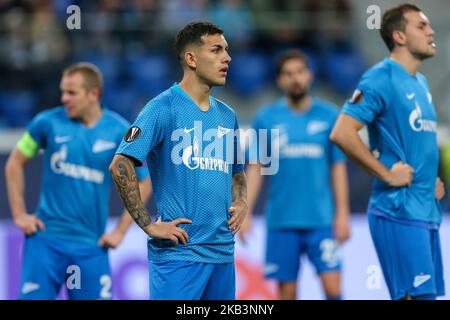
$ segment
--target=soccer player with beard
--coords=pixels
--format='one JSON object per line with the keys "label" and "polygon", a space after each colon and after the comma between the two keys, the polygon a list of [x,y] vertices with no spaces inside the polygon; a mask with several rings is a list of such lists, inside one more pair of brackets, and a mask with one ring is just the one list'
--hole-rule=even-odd
{"label": "soccer player with beard", "polygon": [[[288,50],[280,56],[277,66],[278,70],[277,83],[285,96],[271,105],[261,108],[254,121],[254,130],[279,129],[279,144],[275,143],[275,138],[269,135],[267,146],[269,153],[274,157],[273,148],[279,147],[279,172],[268,177],[270,187],[265,212],[267,229],[265,277],[278,280],[279,295],[281,299],[296,299],[300,258],[301,254],[306,253],[320,277],[326,297],[334,300],[341,299],[339,245],[350,237],[347,175],[344,155],[328,138],[339,112],[338,108],[328,102],[313,97],[309,91],[313,76],[304,55],[299,50]],[[262,184],[261,162],[254,163],[250,156],[250,163],[247,171],[249,212],[252,212]],[[251,215],[248,215],[241,230],[241,237],[244,241],[251,224]]]}
{"label": "soccer player with beard", "polygon": [[[365,73],[351,99],[346,102],[331,135],[331,139],[353,160],[375,176],[371,196],[367,210],[371,234],[389,291],[392,299],[432,299],[444,294],[443,268],[439,235],[439,226],[441,222],[441,210],[438,202],[444,195],[443,184],[437,176],[438,172],[437,119],[427,80],[418,70],[424,59],[435,56],[436,48],[433,40],[434,32],[427,17],[416,5],[404,4],[386,11],[383,16],[380,33],[390,52],[390,56],[374,66]],[[364,145],[357,132],[366,125],[369,129],[370,150]]]}

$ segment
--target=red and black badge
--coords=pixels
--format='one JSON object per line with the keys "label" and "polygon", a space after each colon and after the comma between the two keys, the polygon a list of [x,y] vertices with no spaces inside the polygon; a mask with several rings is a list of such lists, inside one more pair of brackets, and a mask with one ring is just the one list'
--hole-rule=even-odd
{"label": "red and black badge", "polygon": [[130,128],[129,128],[124,137],[124,140],[127,142],[132,142],[136,140],[141,134],[141,129],[138,127],[134,126]]}

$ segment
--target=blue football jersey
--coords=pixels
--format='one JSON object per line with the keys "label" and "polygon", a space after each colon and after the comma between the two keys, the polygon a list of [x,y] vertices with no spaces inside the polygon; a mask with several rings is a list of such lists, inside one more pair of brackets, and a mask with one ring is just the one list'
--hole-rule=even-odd
{"label": "blue football jersey", "polygon": [[[281,99],[274,104],[262,108],[255,117],[253,126],[255,130],[269,130],[267,151],[273,157],[271,161],[279,161],[279,169],[276,174],[268,175],[269,181],[269,190],[267,202],[265,208],[265,213],[268,229],[287,228],[305,229],[327,227],[332,225],[335,207],[330,175],[331,167],[339,161],[345,161],[345,157],[338,147],[330,141],[329,135],[339,113],[337,107],[319,99],[314,98],[309,109],[304,112],[298,112],[288,106],[285,99]],[[278,129],[278,144],[273,138],[270,132],[274,129]],[[276,143],[279,155],[277,160],[274,150]],[[258,143],[262,143],[262,139],[258,139]]]}
{"label": "blue football jersey", "polygon": [[375,150],[379,160],[389,169],[399,160],[412,166],[415,170],[411,186],[397,188],[391,187],[379,179],[374,180],[370,201],[370,205],[389,216],[401,220],[415,220],[430,223],[441,223],[440,207],[435,197],[435,186],[438,169],[437,121],[435,109],[426,79],[422,74],[418,73],[414,76],[409,73],[399,63],[387,58],[366,72],[360,81],[352,99],[345,103],[343,112],[367,126],[369,135],[371,149]]}
{"label": "blue football jersey", "polygon": [[[124,119],[117,114],[108,110],[103,110],[103,114],[95,126],[89,128],[77,121],[70,119],[63,107],[58,107],[39,113],[31,122],[26,131],[40,148],[44,149],[44,159],[40,198],[36,214],[46,225],[45,233],[62,237],[85,243],[96,245],[100,236],[104,233],[109,209],[109,200],[112,183],[109,167],[116,150],[129,125]],[[145,167],[137,173],[140,180],[148,178],[149,170]]]}
{"label": "blue football jersey", "polygon": [[234,249],[234,238],[227,225],[230,216],[228,210],[232,202],[232,175],[243,171],[243,165],[236,162],[239,144],[235,132],[238,128],[238,122],[234,111],[222,102],[212,97],[210,99],[210,109],[203,112],[178,84],[174,85],[149,102],[141,112],[130,129],[128,139],[124,139],[116,152],[135,159],[139,166],[147,157],[158,211],[157,216],[165,222],[184,217],[191,219],[193,224],[180,225],[188,234],[190,238],[187,245],[180,244],[176,245],[169,241],[149,238],[149,259],[156,261],[181,260],[209,263],[224,263],[233,261]]}

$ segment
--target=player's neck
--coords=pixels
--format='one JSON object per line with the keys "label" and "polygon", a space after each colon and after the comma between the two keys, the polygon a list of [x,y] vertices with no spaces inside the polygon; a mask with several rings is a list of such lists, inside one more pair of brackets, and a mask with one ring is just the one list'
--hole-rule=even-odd
{"label": "player's neck", "polygon": [[200,110],[204,111],[208,111],[210,107],[210,95],[211,87],[205,83],[201,83],[198,79],[193,79],[185,76],[179,84],[179,85],[185,92],[185,93],[189,95],[199,108]]}
{"label": "player's neck", "polygon": [[287,97],[287,102],[290,108],[291,108],[295,111],[300,112],[304,112],[308,111],[311,106],[312,102],[312,98],[310,94],[306,94],[303,98],[297,101],[296,101],[289,97]]}
{"label": "player's neck", "polygon": [[79,120],[84,126],[89,127],[94,127],[100,119],[103,113],[101,106],[97,104],[91,107],[83,114]]}
{"label": "player's neck", "polygon": [[414,76],[415,76],[417,72],[421,65],[422,61],[421,61],[412,55],[409,51],[405,50],[396,50],[390,55],[390,59],[398,63],[409,73]]}

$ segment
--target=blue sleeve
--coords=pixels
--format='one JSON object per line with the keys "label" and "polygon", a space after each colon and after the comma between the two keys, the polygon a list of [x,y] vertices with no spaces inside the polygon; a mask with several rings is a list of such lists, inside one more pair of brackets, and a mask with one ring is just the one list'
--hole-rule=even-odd
{"label": "blue sleeve", "polygon": [[260,129],[265,127],[264,122],[264,117],[262,116],[262,112],[259,112],[255,117],[253,121],[253,123],[252,127],[256,130]]}
{"label": "blue sleeve", "polygon": [[264,143],[266,150],[261,150],[266,155],[270,155],[271,151],[271,145],[270,132],[266,131],[266,135],[263,138],[263,140],[259,140],[262,138],[260,137],[261,130],[268,130],[268,126],[265,122],[264,112],[260,112],[255,116],[252,127],[256,136],[251,139],[248,147],[246,152],[247,158],[248,163],[254,164],[260,161],[261,152],[260,148],[262,143]]}
{"label": "blue sleeve", "polygon": [[170,114],[168,117],[166,107],[165,107],[151,100],[140,113],[125,135],[118,148],[115,154],[122,154],[132,158],[136,161],[136,166],[142,166],[146,159],[149,152],[157,146],[163,139],[168,125],[170,125]]}
{"label": "blue sleeve", "polygon": [[136,167],[136,170],[137,180],[140,181],[144,180],[150,177],[149,168],[148,170],[147,164],[145,161],[141,167]]}
{"label": "blue sleeve", "polygon": [[236,115],[233,116],[235,116],[235,120],[234,133],[235,131],[234,140],[234,159],[232,169],[232,174],[235,174],[240,173],[244,171],[244,164],[241,160],[239,156],[240,155],[242,150],[241,151],[240,136],[239,138],[240,132],[238,122]]}
{"label": "blue sleeve", "polygon": [[385,106],[386,96],[387,92],[389,91],[388,84],[384,83],[385,89],[381,88],[380,79],[370,80],[375,77],[371,77],[362,80],[353,94],[352,98],[344,104],[342,112],[354,118],[365,125],[372,123],[377,116],[382,113]]}
{"label": "blue sleeve", "polygon": [[[331,147],[330,154],[330,164],[333,165],[339,162],[346,161],[346,156],[336,144],[330,141],[330,149]],[[330,124],[330,128],[333,128],[336,122],[339,113],[336,113],[333,117]]]}
{"label": "blue sleeve", "polygon": [[332,165],[337,163],[339,162],[346,161],[346,157],[344,153],[333,143],[331,143],[331,163]]}
{"label": "blue sleeve", "polygon": [[46,148],[47,144],[48,134],[50,126],[48,122],[48,116],[46,112],[42,113],[40,113],[34,117],[28,126],[27,129],[28,132],[36,143],[42,148]]}

